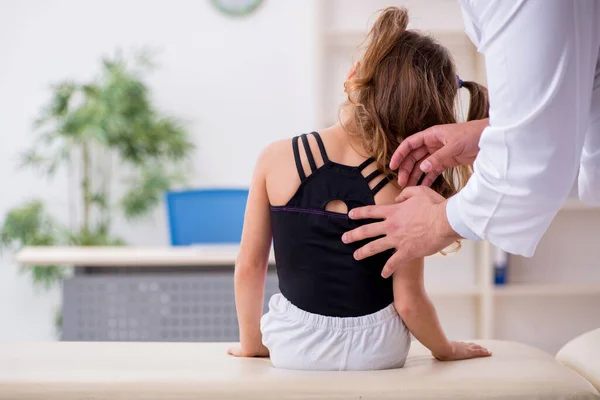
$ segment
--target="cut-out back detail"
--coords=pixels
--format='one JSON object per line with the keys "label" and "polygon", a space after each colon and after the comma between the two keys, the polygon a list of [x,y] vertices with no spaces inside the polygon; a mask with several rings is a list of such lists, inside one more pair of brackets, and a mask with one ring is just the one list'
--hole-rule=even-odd
{"label": "cut-out back detail", "polygon": [[298,173],[302,182],[306,177],[301,161],[298,145],[298,138],[297,136],[292,139],[292,148],[293,146],[294,157]]}
{"label": "cut-out back detail", "polygon": [[348,212],[348,207],[344,201],[340,200],[330,200],[325,206],[325,210],[332,212],[343,214],[347,214]]}
{"label": "cut-out back detail", "polygon": [[386,185],[393,180],[393,175],[391,174],[389,174],[383,178],[372,190],[372,193],[374,197],[385,185]]}
{"label": "cut-out back detail", "polygon": [[306,134],[302,134],[301,137],[303,144],[304,149],[308,159],[311,170],[311,173],[314,173],[317,169],[317,167],[309,144],[308,139]]}
{"label": "cut-out back detail", "polygon": [[359,171],[363,171],[364,169],[375,161],[375,159],[371,157],[366,160],[357,167]]}
{"label": "cut-out back detail", "polygon": [[[391,180],[385,176],[371,190],[369,183],[383,174],[376,170],[363,177],[363,170],[375,161],[372,157],[357,166],[349,166],[330,161],[320,135],[316,132],[311,132],[316,140],[324,164],[318,168],[306,134],[293,138],[292,143],[294,158],[301,183],[297,191],[285,206],[271,206],[271,220],[279,283],[282,294],[296,306],[306,311],[323,315],[342,317],[352,317],[370,314],[386,307],[393,301],[392,281],[381,278],[381,270],[392,253],[388,251],[357,262],[353,257],[354,251],[369,240],[347,245],[341,241],[341,234],[372,221],[364,220],[356,221],[349,218],[347,212],[354,208],[375,204],[374,196]],[[310,173],[307,177],[301,158],[300,139],[310,167]],[[346,209],[344,213],[328,208],[331,202],[345,203]]]}
{"label": "cut-out back detail", "polygon": [[[348,168],[353,168],[361,172],[375,161],[375,159],[371,157],[366,160],[356,167],[331,162],[328,157],[322,140],[318,132],[310,132],[315,138],[321,154],[324,163],[321,167],[317,167],[315,159],[311,149],[307,134],[303,134],[292,139],[292,142],[294,157],[297,169],[301,182],[307,178],[302,162],[298,141],[299,138],[302,142],[303,148],[308,160],[311,171],[311,175],[327,165],[332,163],[338,166]],[[383,178],[372,190],[373,195],[377,194],[384,186],[392,180],[393,176],[390,174]],[[382,173],[378,170],[374,170],[364,178],[368,184]]]}
{"label": "cut-out back detail", "polygon": [[378,170],[376,170],[372,172],[372,173],[365,177],[366,181],[369,183],[374,179],[381,174]]}

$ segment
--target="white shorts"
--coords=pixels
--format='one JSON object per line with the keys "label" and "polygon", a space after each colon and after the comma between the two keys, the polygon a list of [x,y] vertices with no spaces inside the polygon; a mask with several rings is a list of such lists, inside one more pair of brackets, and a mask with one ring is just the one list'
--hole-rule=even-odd
{"label": "white shorts", "polygon": [[276,294],[269,300],[269,311],[261,318],[261,327],[263,343],[269,350],[272,363],[276,368],[304,370],[373,370],[399,368],[404,365],[410,346],[410,333],[392,304],[377,312],[366,316],[345,318],[322,316],[304,311],[291,304],[282,294]]}

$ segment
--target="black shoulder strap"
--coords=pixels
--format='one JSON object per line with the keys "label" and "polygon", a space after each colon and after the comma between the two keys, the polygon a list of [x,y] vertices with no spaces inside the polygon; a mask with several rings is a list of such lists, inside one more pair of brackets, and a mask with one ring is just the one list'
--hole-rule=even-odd
{"label": "black shoulder strap", "polygon": [[379,170],[376,170],[372,172],[372,173],[365,177],[365,179],[367,182],[368,183],[372,181],[374,179],[381,174]]}
{"label": "black shoulder strap", "polygon": [[315,137],[315,138],[319,147],[322,158],[324,163],[328,163],[329,161],[323,142],[318,132],[314,131],[310,133]]}
{"label": "black shoulder strap", "polygon": [[309,163],[312,172],[315,172],[317,169],[317,167],[308,141],[307,134],[302,134],[301,137],[303,144]]}
{"label": "black shoulder strap", "polygon": [[357,167],[359,171],[361,171],[369,165],[375,161],[375,159],[371,157],[366,160]]}
{"label": "black shoulder strap", "polygon": [[298,136],[294,136],[292,140],[292,144],[294,156],[294,158],[299,176],[301,181],[304,181],[306,178],[302,164],[299,151],[298,140]]}
{"label": "black shoulder strap", "polygon": [[392,181],[394,177],[392,174],[389,174],[383,178],[374,188],[373,186],[372,193],[374,197],[383,187],[384,187],[390,182]]}

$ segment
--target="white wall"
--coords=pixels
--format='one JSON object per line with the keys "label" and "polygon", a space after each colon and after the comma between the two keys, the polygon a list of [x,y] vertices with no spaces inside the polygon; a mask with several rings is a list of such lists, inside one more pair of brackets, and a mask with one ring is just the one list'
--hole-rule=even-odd
{"label": "white wall", "polygon": [[[317,65],[314,61],[316,41],[315,16],[315,0],[268,0],[251,16],[239,19],[222,16],[205,0],[100,0],[89,1],[67,0],[7,0],[0,4],[0,198],[0,220],[10,208],[32,197],[41,197],[60,220],[66,222],[68,218],[66,202],[68,186],[64,174],[49,183],[29,172],[14,172],[18,154],[31,143],[30,127],[37,111],[47,98],[49,84],[66,78],[87,79],[97,71],[99,57],[120,47],[126,50],[149,44],[160,50],[161,68],[150,78],[157,106],[187,120],[198,149],[194,161],[194,186],[246,186],[250,178],[252,165],[261,148],[271,141],[315,128],[315,78]],[[0,340],[45,340],[53,338],[53,316],[60,299],[58,291],[40,294],[33,291],[28,277],[20,275],[10,253],[0,257]],[[167,232],[164,210],[159,209],[152,220],[135,224],[116,223],[117,232],[133,244],[167,244]]]}
{"label": "white wall", "polygon": [[417,29],[425,31],[462,31],[464,27],[459,1],[453,0],[371,0],[367,1],[361,0],[326,0],[327,6],[327,17],[330,22],[329,29],[336,30],[367,30],[377,17],[375,12],[390,6],[406,7],[409,13],[409,29]]}

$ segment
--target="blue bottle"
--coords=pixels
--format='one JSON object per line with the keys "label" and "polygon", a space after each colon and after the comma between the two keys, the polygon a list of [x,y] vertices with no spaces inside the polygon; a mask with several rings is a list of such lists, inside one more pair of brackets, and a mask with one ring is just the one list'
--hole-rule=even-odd
{"label": "blue bottle", "polygon": [[496,247],[494,255],[494,283],[497,285],[503,285],[507,283],[508,273],[509,254],[501,249]]}

